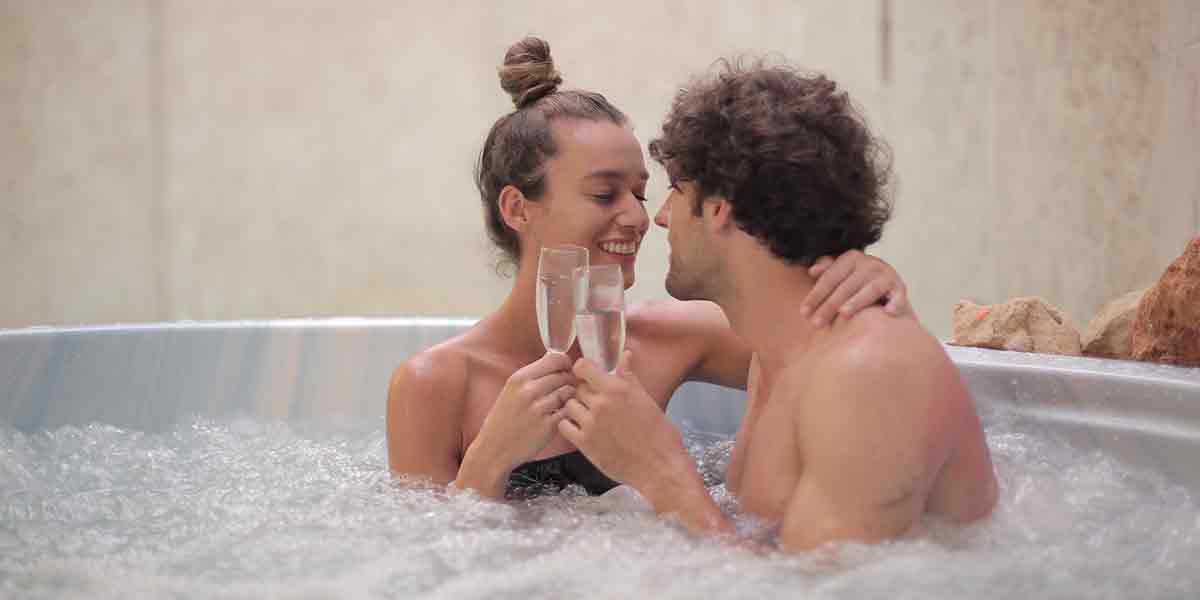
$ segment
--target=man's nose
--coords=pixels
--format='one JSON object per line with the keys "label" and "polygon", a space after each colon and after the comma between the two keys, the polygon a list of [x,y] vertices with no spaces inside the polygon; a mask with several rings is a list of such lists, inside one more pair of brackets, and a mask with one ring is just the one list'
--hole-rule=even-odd
{"label": "man's nose", "polygon": [[664,202],[656,214],[654,221],[658,226],[665,228],[669,228],[670,220],[670,205],[668,201],[664,201]]}

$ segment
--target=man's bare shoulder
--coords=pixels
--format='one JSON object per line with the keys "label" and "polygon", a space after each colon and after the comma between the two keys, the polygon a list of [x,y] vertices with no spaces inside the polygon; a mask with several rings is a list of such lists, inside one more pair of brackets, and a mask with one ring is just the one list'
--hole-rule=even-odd
{"label": "man's bare shoulder", "polygon": [[886,314],[881,308],[870,308],[849,320],[834,335],[828,348],[823,357],[824,366],[830,373],[844,376],[849,373],[884,376],[895,375],[910,369],[927,370],[931,367],[943,367],[949,364],[949,360],[940,342],[922,326],[912,315],[899,317]]}
{"label": "man's bare shoulder", "polygon": [[866,403],[878,402],[887,404],[903,398],[911,402],[931,401],[943,396],[942,390],[955,394],[959,386],[944,386],[948,379],[959,377],[942,345],[912,317],[896,317],[883,313],[882,309],[868,309],[834,329],[822,343],[810,352],[811,359],[789,366],[781,379],[787,389],[808,390],[803,396],[815,401],[815,408],[822,404],[820,397],[829,398],[830,410],[853,410],[860,407],[852,407],[838,400],[852,396]]}

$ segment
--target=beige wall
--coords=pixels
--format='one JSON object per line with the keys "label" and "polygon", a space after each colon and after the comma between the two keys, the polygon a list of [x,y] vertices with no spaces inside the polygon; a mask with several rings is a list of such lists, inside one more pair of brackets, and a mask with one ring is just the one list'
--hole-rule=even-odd
{"label": "beige wall", "polygon": [[[950,305],[963,296],[990,303],[1017,295],[1041,295],[1063,307],[1081,326],[1104,300],[1154,280],[1200,226],[1200,4],[1194,0],[1071,2],[919,0],[696,2],[562,1],[475,8],[389,2],[51,2],[0,0],[0,282],[0,327],[87,322],[328,316],[480,315],[500,301],[510,282],[494,275],[471,177],[472,163],[489,125],[510,106],[495,81],[495,67],[509,43],[529,32],[547,37],[568,85],[600,90],[630,114],[643,142],[653,134],[677,85],[718,56],[739,51],[774,51],[844,82],[895,151],[897,214],[876,251],[902,271],[924,321],[937,335],[948,335]],[[652,232],[641,255],[633,299],[664,296],[665,236]],[[663,179],[653,171],[651,210],[662,200]]]}

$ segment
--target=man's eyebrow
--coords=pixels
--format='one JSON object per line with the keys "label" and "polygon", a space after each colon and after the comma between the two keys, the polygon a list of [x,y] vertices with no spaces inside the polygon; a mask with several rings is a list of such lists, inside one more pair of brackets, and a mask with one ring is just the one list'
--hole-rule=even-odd
{"label": "man's eyebrow", "polygon": [[[625,179],[625,173],[619,170],[608,169],[597,170],[584,176],[584,179]],[[641,180],[645,181],[649,179],[649,173],[643,170],[637,175]]]}

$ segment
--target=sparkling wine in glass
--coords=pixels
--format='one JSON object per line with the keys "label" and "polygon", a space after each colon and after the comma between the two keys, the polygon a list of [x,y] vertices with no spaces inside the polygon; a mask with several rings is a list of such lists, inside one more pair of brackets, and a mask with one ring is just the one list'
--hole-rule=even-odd
{"label": "sparkling wine in glass", "polygon": [[624,347],[625,335],[624,306],[624,281],[620,265],[606,264],[576,269],[575,282],[579,295],[575,320],[581,349],[585,357],[595,362],[608,372],[614,372]]}
{"label": "sparkling wine in glass", "polygon": [[588,249],[579,246],[561,245],[542,248],[540,253],[536,289],[536,307],[539,332],[545,348],[549,351],[564,353],[571,347],[576,335],[574,322],[576,303],[572,278],[576,268],[586,268],[588,261]]}

